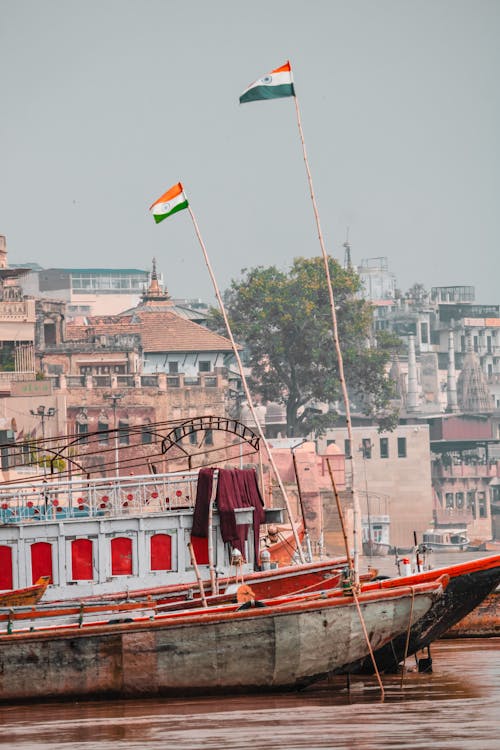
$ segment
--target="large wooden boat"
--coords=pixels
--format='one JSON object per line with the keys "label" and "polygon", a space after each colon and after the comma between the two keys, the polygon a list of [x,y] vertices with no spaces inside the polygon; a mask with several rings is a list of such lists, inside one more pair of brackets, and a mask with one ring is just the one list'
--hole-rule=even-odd
{"label": "large wooden boat", "polygon": [[[184,587],[169,587],[168,591],[161,589],[148,589],[137,592],[128,592],[122,596],[115,595],[107,598],[91,597],[84,599],[41,603],[35,606],[0,607],[0,633],[9,633],[31,631],[57,625],[71,625],[76,623],[81,626],[107,618],[132,618],[181,610],[192,610],[205,606],[210,608],[247,600],[250,592],[252,600],[275,599],[298,594],[313,595],[317,592],[332,594],[337,588],[337,594],[342,594],[340,583],[344,568],[333,568],[331,564],[323,562],[319,564],[307,564],[272,572],[269,578],[257,573],[248,578],[248,583],[231,583],[222,594],[209,594],[209,587],[202,602],[199,590],[197,596],[193,596],[193,590],[186,591]],[[376,571],[361,575],[361,581],[368,581],[374,578]],[[242,591],[246,592],[242,600]]]}
{"label": "large wooden boat", "polygon": [[[357,607],[353,599],[338,593],[291,597],[284,601],[269,600],[267,606],[242,609],[234,606],[150,616],[131,622],[109,622],[84,626],[53,627],[42,631],[0,636],[0,701],[90,698],[108,696],[185,695],[301,688],[341,670],[350,662],[362,659],[368,652]],[[373,648],[378,648],[419,621],[441,596],[447,582],[441,581],[384,591],[370,591],[359,596],[359,605]]]}
{"label": "large wooden boat", "polygon": [[[393,671],[398,669],[399,665],[406,655],[416,654],[440,637],[481,603],[500,583],[500,554],[479,559],[399,578],[384,580],[363,585],[363,591],[389,590],[402,585],[412,586],[431,581],[443,574],[447,574],[450,580],[442,597],[410,631],[408,641],[405,635],[398,636],[374,653],[379,671]],[[365,659],[350,663],[345,671],[352,673],[373,672],[373,666],[370,660]]]}

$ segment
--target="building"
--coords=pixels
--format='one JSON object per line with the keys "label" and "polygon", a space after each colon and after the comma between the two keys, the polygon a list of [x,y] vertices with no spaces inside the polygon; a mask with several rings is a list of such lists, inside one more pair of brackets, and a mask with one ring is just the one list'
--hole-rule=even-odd
{"label": "building", "polygon": [[113,315],[138,304],[141,296],[149,285],[150,273],[146,270],[127,268],[52,268],[44,269],[34,268],[25,270],[21,283],[24,294],[36,298],[60,300],[66,303],[66,311],[68,318],[91,315]]}
{"label": "building", "polygon": [[[388,516],[390,521],[390,546],[407,550],[413,546],[413,531],[421,541],[422,533],[432,524],[434,504],[432,491],[429,428],[426,424],[414,425],[399,425],[393,433],[379,433],[377,427],[373,425],[353,428],[355,480],[355,486],[361,505],[362,520],[366,524],[370,515],[372,523],[378,517],[385,521]],[[327,430],[324,437],[318,441],[319,451],[323,452],[327,445],[334,443],[348,456],[352,455],[347,435],[347,429],[343,427]],[[349,473],[349,462],[347,462],[346,485],[353,487]]]}
{"label": "building", "polygon": [[361,282],[365,298],[373,302],[381,300],[394,299],[396,290],[396,282],[395,275],[389,271],[387,257],[377,257],[373,258],[363,259],[357,269]]}

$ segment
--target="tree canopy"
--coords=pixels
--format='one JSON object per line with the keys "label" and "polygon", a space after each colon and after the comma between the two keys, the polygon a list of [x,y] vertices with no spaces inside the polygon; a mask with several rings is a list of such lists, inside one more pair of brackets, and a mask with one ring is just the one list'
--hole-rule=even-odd
{"label": "tree canopy", "polygon": [[[273,266],[243,269],[241,280],[233,280],[223,297],[234,336],[245,346],[251,371],[249,386],[252,392],[261,396],[263,402],[274,401],[286,404],[288,435],[305,435],[312,431],[318,432],[339,421],[334,405],[341,400],[338,364],[333,341],[331,314],[323,258],[296,258],[288,273]],[[342,268],[334,259],[330,259],[330,271],[338,321],[339,334],[350,401],[355,411],[378,416],[385,427],[392,427],[394,416],[388,407],[393,391],[385,366],[390,355],[387,348],[377,348],[371,345],[372,306],[359,296],[360,280],[354,270]],[[220,313],[213,311],[210,324],[222,332]],[[313,408],[316,402],[329,405],[328,411]]]}

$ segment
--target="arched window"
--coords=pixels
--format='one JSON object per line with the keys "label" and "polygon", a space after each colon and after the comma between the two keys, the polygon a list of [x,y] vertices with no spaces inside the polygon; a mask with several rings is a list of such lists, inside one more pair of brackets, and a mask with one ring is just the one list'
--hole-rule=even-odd
{"label": "arched window", "polygon": [[[77,414],[75,422],[76,422],[76,431],[77,435],[86,435],[88,432],[88,419],[86,411],[82,410]],[[82,445],[87,443],[87,438],[82,437],[80,441]]]}
{"label": "arched window", "polygon": [[132,575],[132,540],[127,537],[117,537],[111,540],[111,559],[112,575]]}
{"label": "arched window", "polygon": [[53,575],[52,562],[52,545],[47,542],[37,542],[31,545],[31,557],[32,579],[33,585],[42,576],[50,576],[50,583],[53,583],[52,573]]}
{"label": "arched window", "polygon": [[156,534],[151,537],[151,570],[172,570],[172,537],[168,534]]}
{"label": "arched window", "polygon": [[126,418],[121,418],[118,423],[119,437],[119,444],[123,446],[128,446],[130,441],[129,428],[129,420]]}
{"label": "arched window", "polygon": [[72,541],[71,546],[72,570],[72,580],[93,580],[93,544],[91,540],[85,539],[77,539]]}
{"label": "arched window", "polygon": [[99,435],[99,445],[107,445],[109,442],[109,421],[107,416],[102,410],[98,417],[97,429],[99,433],[104,433]]}
{"label": "arched window", "polygon": [[12,548],[6,545],[0,545],[0,589],[13,589],[13,576],[12,553]]}

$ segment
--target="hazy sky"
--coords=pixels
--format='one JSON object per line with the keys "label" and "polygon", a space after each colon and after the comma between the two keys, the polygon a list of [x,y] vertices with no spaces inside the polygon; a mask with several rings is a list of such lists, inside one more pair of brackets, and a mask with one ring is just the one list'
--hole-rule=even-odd
{"label": "hazy sky", "polygon": [[0,233],[7,236],[10,263],[34,261],[46,266],[149,268],[154,255],[172,296],[213,298],[212,289],[188,212],[184,211],[156,226],[147,209],[173,183],[182,180],[201,230],[219,284],[223,289],[243,268],[274,263],[284,268],[295,256],[320,254],[292,99],[238,105],[238,97],[250,82],[291,59],[323,231],[329,252],[341,260],[347,226],[354,260],[385,255],[403,290],[416,281],[431,285],[474,284],[479,302],[500,303],[500,251],[500,0],[184,0],[0,0]]}

